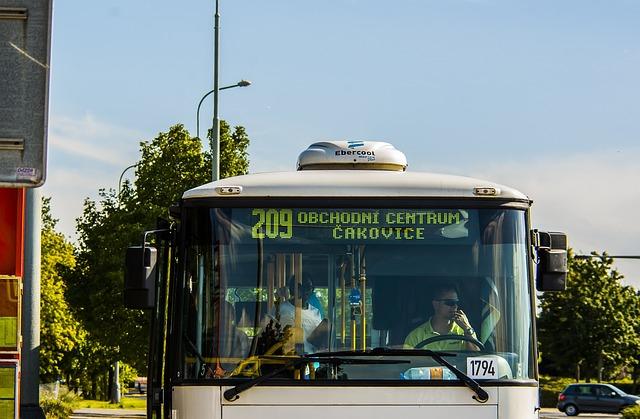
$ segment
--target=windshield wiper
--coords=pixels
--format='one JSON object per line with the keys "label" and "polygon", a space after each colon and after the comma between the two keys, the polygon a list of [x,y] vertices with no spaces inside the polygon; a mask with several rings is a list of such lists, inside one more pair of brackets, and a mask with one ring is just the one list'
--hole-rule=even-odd
{"label": "windshield wiper", "polygon": [[305,355],[301,357],[293,359],[276,369],[267,374],[251,379],[225,391],[223,395],[227,401],[234,401],[239,398],[239,394],[285,371],[290,368],[296,368],[311,362],[317,362],[328,363],[336,365],[347,364],[357,365],[372,364],[409,364],[410,360],[390,360],[368,359],[356,359],[333,357],[334,356],[324,357],[317,357],[309,355]]}
{"label": "windshield wiper", "polygon": [[457,354],[448,352],[438,351],[434,351],[426,349],[409,349],[399,348],[377,347],[371,349],[361,350],[329,351],[318,352],[306,355],[310,357],[355,356],[405,356],[409,355],[428,356],[432,356],[433,354],[437,354],[441,356],[457,356]]}
{"label": "windshield wiper", "polygon": [[434,351],[426,349],[398,349],[382,347],[378,347],[367,350],[355,351],[351,350],[347,351],[322,352],[309,355],[317,358],[336,356],[405,356],[409,355],[428,356],[432,358],[439,364],[448,368],[462,382],[475,393],[474,399],[481,403],[487,402],[489,398],[488,393],[480,386],[478,382],[473,379],[443,358],[445,356],[456,356],[456,354],[452,353]]}
{"label": "windshield wiper", "polygon": [[[476,394],[473,398],[480,403],[484,403],[488,401],[489,397],[488,393],[479,385],[479,383],[460,370],[442,357],[442,355],[436,352],[432,352],[430,356],[440,364],[440,365],[445,366],[460,380]],[[423,349],[418,351],[424,351]]]}

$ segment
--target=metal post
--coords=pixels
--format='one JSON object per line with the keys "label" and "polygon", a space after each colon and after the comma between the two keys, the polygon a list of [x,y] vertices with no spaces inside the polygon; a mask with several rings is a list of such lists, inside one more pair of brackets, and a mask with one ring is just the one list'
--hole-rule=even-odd
{"label": "metal post", "polygon": [[213,129],[213,139],[212,146],[215,150],[212,150],[212,181],[217,181],[220,177],[220,126],[218,106],[219,80],[219,22],[220,18],[219,9],[219,1],[216,0],[215,13],[214,36],[214,104]]}
{"label": "metal post", "polygon": [[113,365],[114,372],[113,377],[114,382],[113,383],[113,393],[111,397],[111,402],[117,404],[121,403],[121,390],[119,378],[119,361],[115,361]]}
{"label": "metal post", "polygon": [[26,192],[25,229],[25,263],[23,299],[23,322],[22,327],[23,335],[21,381],[21,417],[28,419],[45,419],[44,413],[39,405],[39,360],[40,334],[40,279],[41,257],[41,220],[42,208],[40,189],[30,188]]}

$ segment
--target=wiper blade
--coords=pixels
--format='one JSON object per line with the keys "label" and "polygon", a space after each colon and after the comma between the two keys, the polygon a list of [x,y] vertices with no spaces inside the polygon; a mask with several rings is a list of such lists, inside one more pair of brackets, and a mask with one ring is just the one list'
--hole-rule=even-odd
{"label": "wiper blade", "polygon": [[446,367],[461,381],[475,393],[474,399],[481,403],[485,403],[489,398],[488,393],[480,386],[478,382],[473,379],[446,360],[442,357],[449,356],[456,356],[456,354],[452,353],[434,351],[426,349],[411,349],[378,347],[372,349],[357,351],[345,351],[323,352],[317,353],[310,355],[315,357],[348,356],[377,356],[381,355],[388,356],[406,356],[410,355],[423,356],[428,356],[432,358],[442,366]]}
{"label": "wiper blade", "polygon": [[426,349],[411,349],[397,348],[377,347],[372,349],[360,350],[335,351],[319,352],[307,355],[310,357],[320,357],[343,356],[406,356],[410,355],[421,356],[432,356],[435,354],[442,356],[457,356],[457,354],[448,352],[434,351]]}
{"label": "wiper blade", "polygon": [[[460,380],[476,394],[472,398],[480,403],[484,403],[488,401],[489,397],[488,393],[479,385],[479,383],[460,370],[452,364],[443,358],[443,354],[438,352],[421,349],[423,350],[415,350],[416,353],[426,351],[431,352],[429,355],[441,365],[447,367]],[[410,349],[406,349],[402,351],[415,351]]]}
{"label": "wiper blade", "polygon": [[[242,383],[232,388],[225,391],[223,395],[227,401],[234,401],[239,398],[239,394],[285,371],[290,368],[296,368],[311,362],[317,362],[328,363],[336,365],[347,364],[355,365],[374,364],[407,364],[411,362],[407,360],[391,360],[369,359],[356,359],[333,357],[318,357],[306,355],[302,357],[293,359],[276,369],[267,374],[255,378]],[[273,357],[266,359],[275,359]]]}

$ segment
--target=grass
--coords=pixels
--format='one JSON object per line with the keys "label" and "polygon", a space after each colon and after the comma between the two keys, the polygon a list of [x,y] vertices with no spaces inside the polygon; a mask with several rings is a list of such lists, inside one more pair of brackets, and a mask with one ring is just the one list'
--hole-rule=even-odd
{"label": "grass", "polygon": [[143,410],[146,409],[146,397],[132,397],[122,396],[120,404],[113,404],[108,401],[90,400],[82,400],[76,403],[75,408],[91,408],[114,409],[139,409]]}

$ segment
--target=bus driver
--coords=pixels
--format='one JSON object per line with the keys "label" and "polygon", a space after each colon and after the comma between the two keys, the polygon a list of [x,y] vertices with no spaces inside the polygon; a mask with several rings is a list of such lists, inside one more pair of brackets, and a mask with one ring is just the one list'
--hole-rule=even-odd
{"label": "bus driver", "polygon": [[[465,313],[460,309],[458,295],[456,288],[453,284],[443,284],[436,287],[432,304],[434,312],[427,322],[423,323],[410,332],[405,339],[404,346],[407,348],[415,348],[422,342],[428,339],[441,335],[459,335],[477,339],[474,331]],[[435,341],[424,346],[425,349],[445,351],[465,350],[478,351],[479,349],[476,345],[466,340],[451,338],[451,339]]]}

